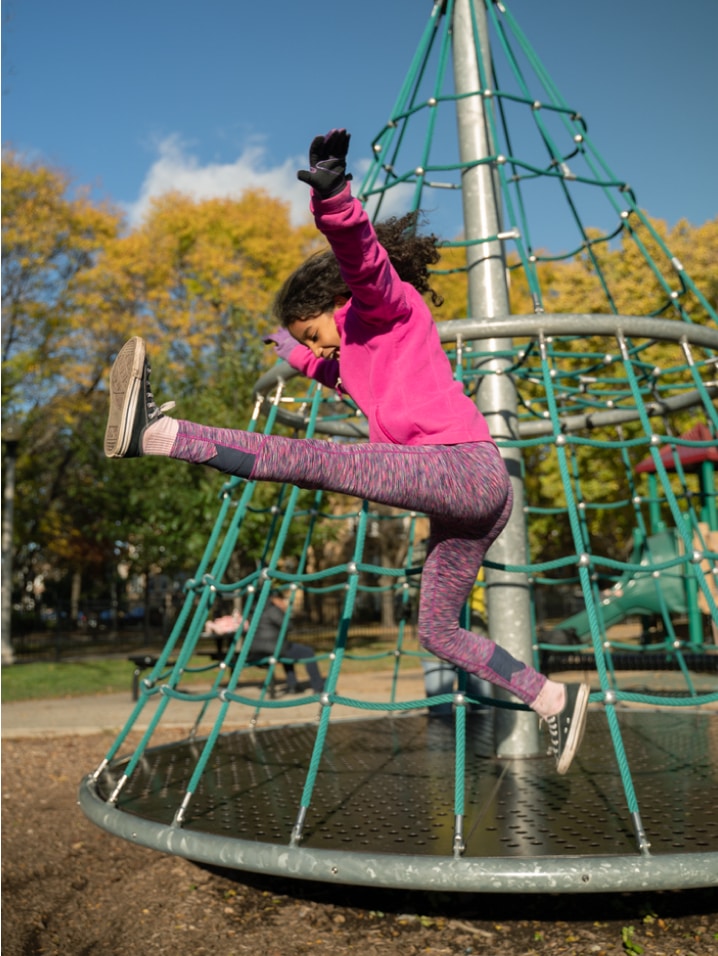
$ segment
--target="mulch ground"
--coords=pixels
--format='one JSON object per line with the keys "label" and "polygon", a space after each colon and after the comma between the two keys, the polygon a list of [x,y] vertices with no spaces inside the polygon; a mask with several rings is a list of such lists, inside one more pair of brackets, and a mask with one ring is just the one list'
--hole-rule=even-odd
{"label": "mulch ground", "polygon": [[4,740],[2,748],[2,956],[154,956],[161,953],[176,956],[315,956],[516,956],[589,956],[718,956],[718,897],[715,890],[631,894],[532,896],[392,892],[263,878],[249,874],[217,872],[122,841],[89,823],[76,802],[80,779],[97,765],[112,741],[110,734],[87,736]]}

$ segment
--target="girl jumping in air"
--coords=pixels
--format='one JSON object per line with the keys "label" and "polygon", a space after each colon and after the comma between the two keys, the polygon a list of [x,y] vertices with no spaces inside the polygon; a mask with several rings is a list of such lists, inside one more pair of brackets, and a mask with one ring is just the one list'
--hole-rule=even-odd
{"label": "girl jumping in air", "polygon": [[418,625],[419,641],[426,650],[512,693],[546,721],[559,774],[566,772],[581,742],[585,726],[589,685],[556,683],[520,661],[486,637],[460,628],[459,617],[486,553],[509,519],[513,496],[507,471],[480,411],[455,380],[424,294],[441,303],[429,286],[428,265],[437,261],[436,237],[407,233],[407,219],[373,227],[359,202],[351,196],[345,161],[350,138],[345,130],[333,130],[311,142],[308,168],[297,175],[312,188],[312,209],[318,229],[326,236],[331,250],[311,257],[286,280],[274,303],[281,330],[268,338],[278,355],[307,376],[350,396],[368,419],[369,443],[341,444],[205,426],[167,417],[152,397],[144,341],[136,336],[124,344],[111,370],[109,419],[105,439],[105,454],[111,458],[164,455],[253,480],[288,482],[303,488],[338,492],[425,514],[430,518],[430,535],[423,569]]}

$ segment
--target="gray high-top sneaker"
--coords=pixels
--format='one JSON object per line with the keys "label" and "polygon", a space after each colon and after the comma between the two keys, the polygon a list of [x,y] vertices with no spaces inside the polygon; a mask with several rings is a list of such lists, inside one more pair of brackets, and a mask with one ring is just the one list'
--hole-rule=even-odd
{"label": "gray high-top sneaker", "polygon": [[142,455],[142,435],[148,426],[162,417],[164,412],[174,407],[174,401],[158,407],[153,397],[150,385],[150,367],[147,361],[144,339],[136,336],[126,342],[118,354],[110,372],[110,407],[104,442],[105,455],[110,458],[137,457]]}

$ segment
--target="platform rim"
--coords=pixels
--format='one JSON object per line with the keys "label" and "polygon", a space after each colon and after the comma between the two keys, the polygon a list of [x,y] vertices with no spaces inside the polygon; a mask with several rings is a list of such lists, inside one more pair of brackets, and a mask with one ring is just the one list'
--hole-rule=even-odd
{"label": "platform rim", "polygon": [[285,878],[337,884],[345,884],[420,891],[547,894],[559,892],[570,893],[631,892],[704,888],[718,885],[718,853],[646,854],[549,857],[533,858],[460,858],[327,850],[252,841],[216,835],[152,821],[130,814],[103,800],[98,793],[96,780],[89,773],[80,784],[78,803],[89,820],[106,831],[132,843],[186,859],[194,863]]}

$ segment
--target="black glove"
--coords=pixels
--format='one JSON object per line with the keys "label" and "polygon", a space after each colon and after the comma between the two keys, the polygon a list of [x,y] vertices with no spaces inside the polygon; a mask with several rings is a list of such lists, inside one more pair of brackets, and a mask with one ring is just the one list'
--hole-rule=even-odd
{"label": "black glove", "polygon": [[345,129],[333,129],[324,136],[318,136],[313,139],[309,152],[309,170],[301,170],[296,174],[299,180],[310,185],[319,196],[326,199],[341,192],[352,176],[345,173],[350,136]]}

